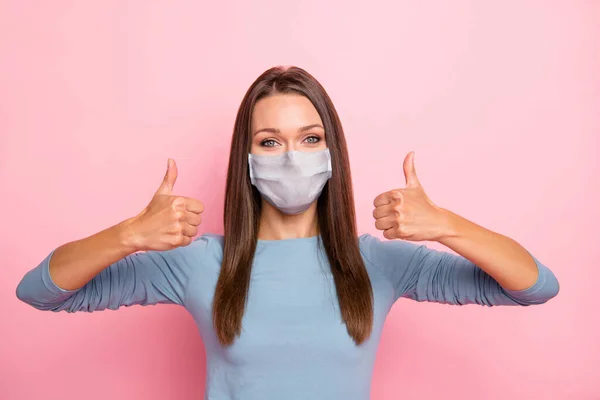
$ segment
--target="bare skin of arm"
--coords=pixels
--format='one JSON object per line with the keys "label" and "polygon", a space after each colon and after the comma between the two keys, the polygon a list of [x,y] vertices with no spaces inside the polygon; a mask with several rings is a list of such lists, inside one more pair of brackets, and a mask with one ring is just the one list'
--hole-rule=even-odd
{"label": "bare skin of arm", "polygon": [[190,244],[197,233],[202,220],[203,204],[195,199],[172,195],[173,187],[178,174],[175,162],[169,158],[167,172],[163,181],[146,208],[136,216],[81,240],[70,242],[57,248],[52,256],[49,266],[49,271],[53,281],[57,286],[65,290],[74,290],[79,289],[110,265],[135,252],[154,250],[162,251]]}
{"label": "bare skin of arm", "polygon": [[509,237],[493,232],[443,208],[436,206],[426,194],[416,174],[414,163],[414,153],[410,152],[404,160],[404,173],[407,187],[383,193],[374,200],[375,209],[373,213],[376,228],[383,231],[383,235],[388,239],[400,239],[414,241],[437,241],[475,264],[491,276],[504,288],[510,290],[523,290],[533,286],[538,278],[538,270],[534,259],[525,248]]}

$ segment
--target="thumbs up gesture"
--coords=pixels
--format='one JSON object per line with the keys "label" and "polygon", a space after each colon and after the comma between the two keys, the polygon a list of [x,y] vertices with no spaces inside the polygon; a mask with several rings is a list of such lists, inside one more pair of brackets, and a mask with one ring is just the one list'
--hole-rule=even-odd
{"label": "thumbs up gesture", "polygon": [[150,202],[142,212],[129,221],[130,241],[137,250],[167,250],[190,244],[197,233],[202,220],[201,214],[204,210],[204,206],[200,201],[190,198],[174,195],[173,189],[177,176],[177,168],[174,160],[169,159],[166,174],[161,184]]}
{"label": "thumbs up gesture", "polygon": [[383,231],[383,236],[388,239],[401,239],[413,241],[436,241],[444,235],[445,227],[445,215],[444,210],[436,206],[427,196],[416,174],[414,163],[414,152],[410,152],[405,158],[403,167],[406,183],[406,187],[402,189],[395,189],[381,194],[374,199],[374,215],[376,228]]}

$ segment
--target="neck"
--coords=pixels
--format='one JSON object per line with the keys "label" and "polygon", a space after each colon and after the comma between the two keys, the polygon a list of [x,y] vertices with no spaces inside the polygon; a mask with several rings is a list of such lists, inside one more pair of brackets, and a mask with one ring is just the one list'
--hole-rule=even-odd
{"label": "neck", "polygon": [[283,213],[269,203],[263,200],[262,203],[262,208],[259,225],[258,239],[263,240],[279,240],[301,238],[316,236],[319,234],[317,214],[317,202],[315,201],[305,212],[295,215],[288,215]]}

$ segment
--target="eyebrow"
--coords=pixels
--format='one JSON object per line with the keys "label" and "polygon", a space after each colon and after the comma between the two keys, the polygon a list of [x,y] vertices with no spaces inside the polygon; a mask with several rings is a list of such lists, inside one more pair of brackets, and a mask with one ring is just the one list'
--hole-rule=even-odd
{"label": "eyebrow", "polygon": [[[272,133],[277,134],[281,133],[279,129],[273,128],[264,128],[254,132],[254,136],[255,135],[261,132],[268,132]],[[320,124],[314,124],[306,126],[305,126],[299,129],[299,132],[304,132],[314,128],[319,128],[324,129],[322,125]]]}

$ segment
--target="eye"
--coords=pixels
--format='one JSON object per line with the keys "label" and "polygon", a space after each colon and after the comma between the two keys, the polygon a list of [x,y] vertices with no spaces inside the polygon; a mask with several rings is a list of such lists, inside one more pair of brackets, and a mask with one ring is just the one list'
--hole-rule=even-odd
{"label": "eye", "polygon": [[264,147],[274,147],[278,144],[277,143],[275,140],[271,139],[266,139],[262,141],[261,141],[260,145]]}
{"label": "eye", "polygon": [[304,140],[310,144],[314,144],[318,143],[321,139],[319,136],[313,135],[308,137]]}

